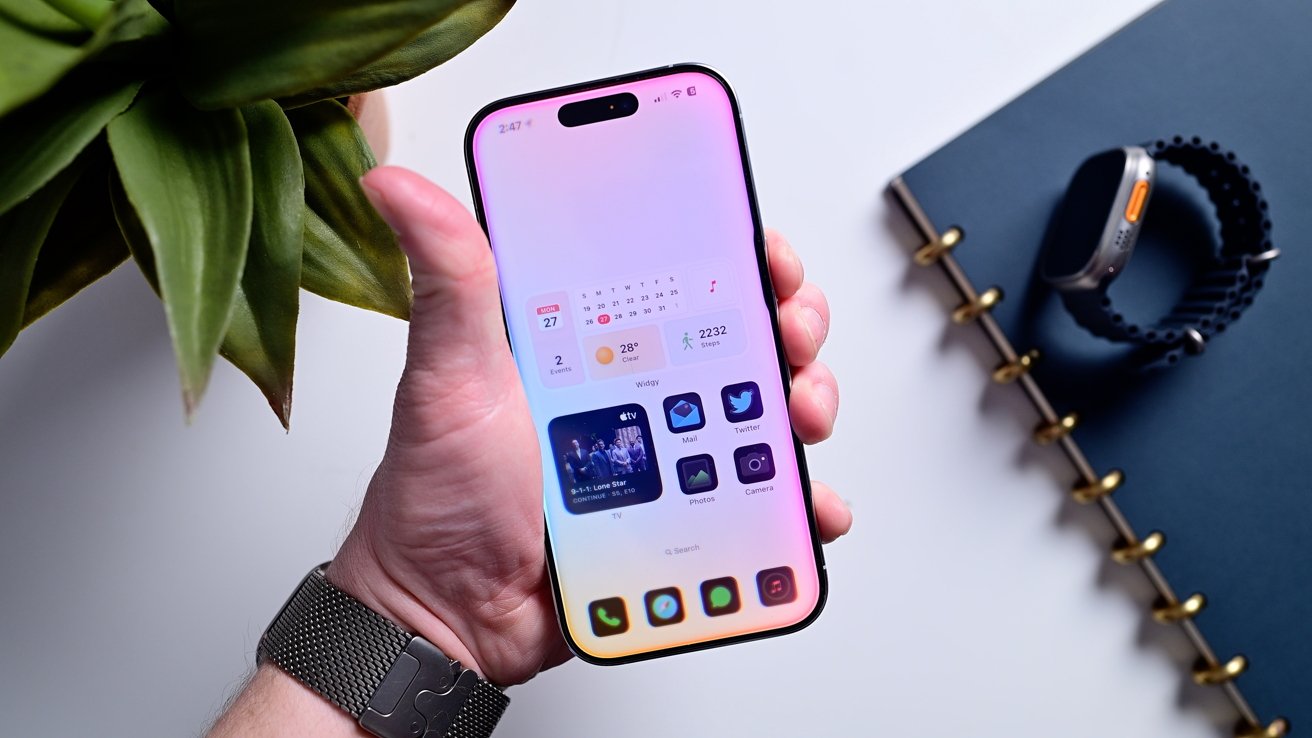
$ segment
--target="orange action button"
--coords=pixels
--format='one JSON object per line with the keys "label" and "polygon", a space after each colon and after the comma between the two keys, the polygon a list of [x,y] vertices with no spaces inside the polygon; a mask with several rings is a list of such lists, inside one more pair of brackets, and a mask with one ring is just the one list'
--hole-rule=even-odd
{"label": "orange action button", "polygon": [[1137,222],[1141,217],[1146,201],[1150,183],[1146,180],[1138,180],[1135,183],[1125,211],[1125,218],[1128,222],[1133,223]]}

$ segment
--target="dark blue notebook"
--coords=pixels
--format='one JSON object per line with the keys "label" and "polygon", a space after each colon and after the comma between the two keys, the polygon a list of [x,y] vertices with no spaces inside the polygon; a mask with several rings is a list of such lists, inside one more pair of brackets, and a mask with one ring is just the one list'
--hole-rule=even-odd
{"label": "dark blue notebook", "polygon": [[[1240,734],[1280,735],[1288,725],[1312,724],[1312,452],[1312,4],[1304,0],[1168,0],[903,174],[891,187],[931,247],[955,226],[965,235],[939,263],[966,303],[996,284],[1006,297],[978,319],[1004,364],[1034,348],[1043,354],[1017,382],[1039,411],[1042,425],[1075,411],[1079,422],[1061,443],[1077,485],[1095,481],[1112,469],[1124,470],[1123,485],[1100,503],[1111,522],[1122,511],[1132,531],[1123,544],[1140,543],[1159,530],[1167,543],[1139,561],[1168,607],[1200,592],[1207,606],[1178,620],[1201,655],[1194,674],[1225,689],[1240,712]],[[1219,142],[1249,164],[1269,205],[1273,244],[1281,249],[1251,307],[1200,354],[1161,371],[1142,372],[1122,348],[1083,332],[1037,275],[1040,250],[1055,207],[1077,165],[1093,152],[1179,136]],[[1217,249],[1216,216],[1200,187],[1162,165],[1140,245],[1110,295],[1123,312],[1151,319],[1164,314],[1188,283],[1187,249]]]}

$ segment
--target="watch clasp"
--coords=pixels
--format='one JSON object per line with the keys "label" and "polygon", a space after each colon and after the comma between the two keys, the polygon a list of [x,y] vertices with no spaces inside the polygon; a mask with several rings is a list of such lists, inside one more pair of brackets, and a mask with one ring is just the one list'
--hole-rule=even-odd
{"label": "watch clasp", "polygon": [[407,644],[406,648],[396,659],[361,715],[359,722],[365,729],[384,738],[444,738],[459,712],[472,693],[478,678],[472,670],[462,669],[459,662],[450,660],[434,645],[417,635]]}

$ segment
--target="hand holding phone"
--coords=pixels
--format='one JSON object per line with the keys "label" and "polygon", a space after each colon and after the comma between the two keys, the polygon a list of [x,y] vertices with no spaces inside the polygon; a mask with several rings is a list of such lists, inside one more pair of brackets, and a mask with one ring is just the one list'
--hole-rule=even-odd
{"label": "hand holding phone", "polygon": [[[384,166],[363,178],[367,194],[394,229],[409,257],[416,292],[406,368],[397,393],[391,438],[354,526],[330,570],[329,579],[375,609],[425,637],[498,684],[515,684],[569,658],[553,610],[543,548],[541,473],[532,422],[502,325],[495,273],[486,238],[473,217],[455,198],[410,171]],[[769,250],[790,364],[806,365],[795,371],[791,416],[804,441],[822,440],[832,424],[832,406],[821,408],[818,387],[834,388],[832,376],[820,364],[812,364],[813,346],[796,355],[792,349],[806,343],[801,315],[806,305],[827,310],[810,285],[803,287],[800,267],[782,239],[772,237]],[[851,517],[835,493],[817,483],[813,495],[823,537],[831,539],[846,531]]]}
{"label": "hand holding phone", "polygon": [[[501,100],[482,109],[470,124],[465,147],[477,213],[488,232],[496,259],[507,330],[542,447],[548,561],[561,628],[574,653],[593,663],[614,664],[790,632],[810,624],[822,608],[827,587],[805,458],[788,416],[789,364],[779,323],[737,102],[722,76],[703,66],[685,64]],[[802,314],[813,352],[827,322],[814,310]],[[699,613],[693,593],[704,592]]]}

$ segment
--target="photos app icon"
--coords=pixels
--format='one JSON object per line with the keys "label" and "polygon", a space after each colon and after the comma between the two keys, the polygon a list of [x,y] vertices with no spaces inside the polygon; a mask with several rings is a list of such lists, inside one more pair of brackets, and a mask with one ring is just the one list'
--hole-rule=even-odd
{"label": "photos app icon", "polygon": [[684,494],[696,494],[714,490],[718,485],[718,477],[713,457],[707,453],[680,459],[676,465],[679,478],[680,488]]}

